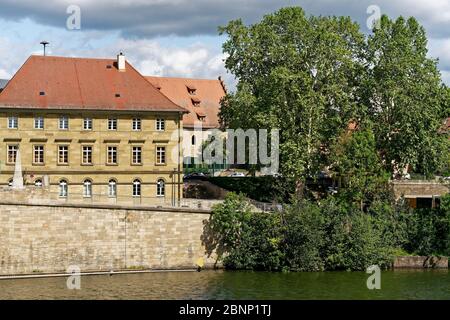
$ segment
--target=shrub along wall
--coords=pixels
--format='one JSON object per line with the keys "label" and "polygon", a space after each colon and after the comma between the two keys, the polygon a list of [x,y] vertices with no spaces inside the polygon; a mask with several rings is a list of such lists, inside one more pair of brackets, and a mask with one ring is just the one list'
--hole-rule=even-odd
{"label": "shrub along wall", "polygon": [[209,225],[215,236],[214,243],[220,258],[226,267],[232,269],[313,271],[318,270],[363,270],[374,263],[385,268],[391,267],[395,254],[406,251],[422,255],[450,255],[450,224],[449,197],[444,198],[442,208],[425,211],[412,211],[405,207],[381,202],[373,203],[366,213],[331,196],[320,203],[301,201],[286,207],[284,211],[269,213],[251,211],[243,196],[230,193],[223,204],[218,205],[214,208]]}

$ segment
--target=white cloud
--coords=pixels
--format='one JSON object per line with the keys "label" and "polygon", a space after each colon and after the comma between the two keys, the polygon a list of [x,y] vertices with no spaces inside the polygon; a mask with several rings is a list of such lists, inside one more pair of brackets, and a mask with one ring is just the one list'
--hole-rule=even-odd
{"label": "white cloud", "polygon": [[442,72],[441,70],[441,75],[443,82],[450,86],[450,71],[447,71],[443,70]]}
{"label": "white cloud", "polygon": [[430,56],[435,58],[439,58],[439,64],[442,69],[450,69],[450,39],[431,39],[430,38],[428,48],[429,46],[429,54]]}
{"label": "white cloud", "polygon": [[[232,88],[234,81],[231,75],[227,74],[224,68],[219,37],[215,45],[201,39],[193,44],[183,41],[167,44],[167,36],[173,34],[179,35],[178,39],[190,39],[196,35],[217,35],[217,26],[226,24],[231,19],[242,18],[245,23],[253,23],[259,20],[263,14],[272,12],[283,6],[292,5],[301,5],[308,14],[337,15],[347,15],[359,22],[364,32],[368,15],[366,10],[369,5],[378,5],[382,12],[392,17],[402,16],[415,16],[426,28],[430,37],[430,56],[440,58],[440,67],[447,75],[450,69],[450,0],[263,0],[212,0],[79,0],[75,2],[82,8],[82,30],[75,32],[66,31],[65,26],[67,15],[65,10],[72,0],[51,0],[38,2],[30,0],[0,0],[0,16],[9,21],[2,23],[7,29],[0,38],[0,68],[4,75],[12,75],[25,60],[30,53],[40,49],[38,42],[44,39],[51,41],[50,50],[51,54],[73,56],[112,57],[122,49],[128,58],[142,73],[169,76],[215,78],[221,74]],[[34,21],[25,26],[23,21]],[[449,83],[449,76],[443,77]]]}
{"label": "white cloud", "polygon": [[0,79],[9,79],[11,78],[11,74],[5,70],[4,69],[0,69]]}
{"label": "white cloud", "polygon": [[226,71],[224,67],[223,61],[218,62],[220,54],[220,48],[214,48],[208,47],[200,43],[196,43],[186,46],[162,46],[158,40],[140,39],[136,40],[126,39],[118,39],[120,40],[103,48],[99,48],[86,50],[81,50],[74,54],[82,56],[90,56],[94,57],[99,56],[114,57],[118,52],[122,51],[126,55],[128,60],[142,73],[146,75],[157,75],[164,76],[216,78],[220,75],[224,75]]}

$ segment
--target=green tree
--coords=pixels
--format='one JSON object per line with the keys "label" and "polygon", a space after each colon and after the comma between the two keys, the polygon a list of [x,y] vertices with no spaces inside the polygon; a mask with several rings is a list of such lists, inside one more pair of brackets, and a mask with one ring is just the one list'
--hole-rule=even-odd
{"label": "green tree", "polygon": [[448,153],[448,141],[439,133],[439,129],[442,125],[443,107],[442,98],[445,93],[445,88],[442,84],[436,61],[427,57],[427,38],[424,28],[413,18],[405,19],[401,17],[394,21],[383,15],[379,25],[369,37],[367,43],[367,78],[364,98],[368,107],[368,117],[376,124],[374,128],[377,141],[377,148],[381,153],[386,167],[392,172],[403,169],[410,165],[414,169],[419,170],[428,175],[434,173],[442,162],[443,157]]}
{"label": "green tree", "polygon": [[231,128],[276,128],[280,129],[280,168],[285,177],[291,177],[296,182],[299,193],[303,188],[306,178],[314,176],[326,161],[327,156],[326,149],[341,130],[347,126],[349,119],[353,118],[358,100],[355,92],[363,76],[364,70],[362,65],[364,36],[360,33],[358,25],[346,17],[307,17],[300,7],[288,7],[266,16],[257,24],[245,26],[241,20],[231,21],[227,26],[220,28],[221,33],[229,37],[222,47],[227,56],[225,63],[227,68],[238,78],[237,92],[228,94],[224,100],[220,116],[223,124]]}

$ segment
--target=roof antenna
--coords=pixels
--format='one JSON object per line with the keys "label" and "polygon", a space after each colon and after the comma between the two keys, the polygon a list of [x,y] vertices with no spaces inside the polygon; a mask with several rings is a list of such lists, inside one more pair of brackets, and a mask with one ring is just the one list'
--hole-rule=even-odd
{"label": "roof antenna", "polygon": [[42,55],[46,56],[46,46],[50,43],[46,41],[41,41],[40,44],[43,45],[43,52],[44,54]]}

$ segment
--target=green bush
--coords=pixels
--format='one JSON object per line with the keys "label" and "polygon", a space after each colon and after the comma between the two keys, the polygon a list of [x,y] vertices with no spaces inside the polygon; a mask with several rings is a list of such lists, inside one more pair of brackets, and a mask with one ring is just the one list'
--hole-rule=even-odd
{"label": "green bush", "polygon": [[383,241],[383,228],[380,228],[377,220],[370,215],[359,210],[359,208],[345,205],[336,201],[332,198],[328,198],[322,205],[322,213],[325,218],[325,228],[326,240],[322,251],[322,255],[326,270],[365,270],[368,266],[376,264],[382,267],[388,267],[392,259],[392,246]]}
{"label": "green bush", "polygon": [[318,206],[306,201],[290,205],[283,213],[284,223],[284,235],[283,246],[285,254],[285,267],[297,271],[312,271],[324,269],[324,262],[321,255],[322,250],[325,246],[325,241],[324,218],[320,209]]}
{"label": "green bush", "polygon": [[422,255],[443,255],[450,256],[450,194],[441,199],[441,205],[439,208],[431,209],[416,209],[409,224],[408,242],[405,247],[409,252],[413,252]]}
{"label": "green bush", "polygon": [[216,242],[220,253],[219,259],[223,261],[225,267],[232,269],[311,271],[324,270],[363,270],[374,263],[385,268],[390,265],[394,251],[400,243],[391,233],[395,233],[395,224],[389,223],[383,224],[381,218],[362,212],[358,208],[348,207],[331,197],[320,204],[304,200],[288,206],[281,212],[264,213],[252,211],[244,196],[229,193],[224,202],[214,207],[210,222],[211,228],[217,238]]}
{"label": "green bush", "polygon": [[220,257],[223,262],[225,267],[232,269],[275,270],[280,269],[283,254],[280,249],[280,233],[278,229],[280,224],[278,215],[268,213],[252,212],[250,207],[242,194],[229,193],[223,203],[216,205],[210,222],[212,230],[217,238],[216,242],[219,248],[218,252],[225,253]]}

